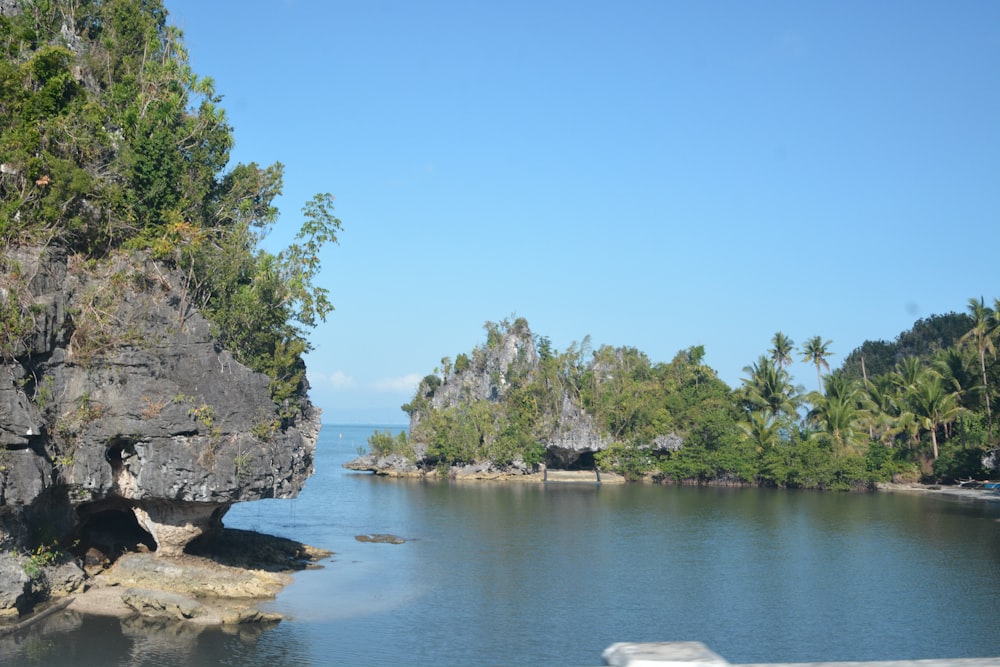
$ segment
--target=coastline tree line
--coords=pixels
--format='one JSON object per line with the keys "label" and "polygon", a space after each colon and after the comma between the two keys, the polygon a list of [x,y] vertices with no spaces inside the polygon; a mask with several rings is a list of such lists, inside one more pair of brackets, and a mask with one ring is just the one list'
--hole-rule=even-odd
{"label": "coastline tree line", "polygon": [[[997,445],[995,408],[1000,380],[1000,298],[990,308],[982,298],[968,300],[967,311],[923,318],[892,341],[867,341],[847,356],[840,368],[831,371],[832,342],[817,336],[797,344],[780,330],[773,336],[771,347],[745,368],[740,387],[730,389],[704,361],[704,348],[698,345],[681,351],[671,361],[654,363],[643,352],[631,347],[591,346],[589,337],[557,353],[545,336],[533,336],[539,364],[509,375],[507,389],[498,401],[471,401],[435,410],[429,401],[437,387],[470,365],[470,355],[442,359],[442,366],[423,380],[414,397],[403,409],[420,417],[411,436],[376,433],[368,444],[374,453],[412,455],[414,442],[426,443],[429,458],[449,467],[478,460],[538,462],[544,454],[543,441],[558,421],[564,398],[572,399],[592,418],[610,444],[596,455],[596,464],[632,479],[830,489],[871,488],[879,482],[947,482],[987,476],[982,456]],[[527,330],[527,322],[521,319],[486,324],[487,342],[471,352],[474,359],[512,330]],[[797,358],[816,366],[816,388],[809,391],[794,384],[787,368]]]}

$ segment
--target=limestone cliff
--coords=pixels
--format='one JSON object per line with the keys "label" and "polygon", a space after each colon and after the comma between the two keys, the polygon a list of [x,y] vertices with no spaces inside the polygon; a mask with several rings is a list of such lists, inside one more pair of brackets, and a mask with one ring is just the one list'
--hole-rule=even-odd
{"label": "limestone cliff", "polygon": [[268,377],[243,366],[215,343],[209,323],[191,306],[182,276],[140,254],[121,254],[99,263],[56,249],[35,247],[6,250],[0,296],[8,303],[18,302],[30,326],[6,340],[0,366],[0,553],[24,553],[41,545],[53,545],[82,556],[92,547],[113,558],[126,550],[154,550],[160,556],[178,555],[197,536],[221,527],[221,519],[234,502],[296,496],[311,473],[320,415],[304,400],[295,409],[273,403]]}
{"label": "limestone cliff", "polygon": [[[406,406],[411,416],[410,427],[412,456],[367,454],[346,464],[349,469],[370,471],[387,474],[421,474],[442,469],[442,454],[430,445],[435,438],[458,439],[469,437],[476,441],[464,448],[466,460],[445,462],[454,475],[490,476],[495,473],[516,474],[531,473],[535,468],[517,448],[501,446],[512,422],[521,417],[520,427],[541,449],[537,463],[554,468],[594,468],[594,454],[608,447],[611,439],[600,430],[594,419],[556,378],[545,378],[533,335],[525,321],[517,320],[513,324],[505,323],[493,330],[486,345],[475,349],[472,355],[446,371],[443,379],[430,375],[421,382],[413,402]],[[482,417],[467,420],[478,424],[473,433],[445,434],[435,424],[435,418],[450,411],[465,416],[479,409]],[[537,408],[527,417],[516,405],[519,393]]]}

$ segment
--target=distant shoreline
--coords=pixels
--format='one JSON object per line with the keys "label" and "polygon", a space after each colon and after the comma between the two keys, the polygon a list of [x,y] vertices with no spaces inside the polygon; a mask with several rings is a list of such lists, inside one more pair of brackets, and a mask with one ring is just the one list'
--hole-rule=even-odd
{"label": "distant shoreline", "polygon": [[[594,470],[572,470],[550,469],[546,472],[538,472],[526,474],[516,474],[497,472],[460,473],[446,478],[452,482],[473,482],[558,483],[622,484],[627,483],[626,478],[620,474],[602,471],[599,479]],[[973,501],[1000,502],[1000,492],[994,490],[967,488],[950,485],[932,485],[912,483],[877,483],[875,491],[879,492],[936,495]],[[433,471],[390,471],[358,470],[347,468],[355,472],[399,479],[443,479]],[[661,484],[648,478],[636,482]],[[709,483],[704,486],[733,486],[733,485]],[[746,485],[746,488],[761,488],[754,485]],[[676,485],[666,481],[665,485]]]}

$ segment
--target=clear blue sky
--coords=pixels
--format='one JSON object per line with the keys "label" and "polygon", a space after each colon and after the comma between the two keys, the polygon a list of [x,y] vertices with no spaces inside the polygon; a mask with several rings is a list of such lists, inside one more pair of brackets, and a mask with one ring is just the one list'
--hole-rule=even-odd
{"label": "clear blue sky", "polygon": [[[320,283],[331,291],[336,311],[314,331],[308,362],[313,397],[328,423],[406,423],[399,406],[411,398],[417,378],[484,341],[483,322],[521,315],[560,351],[589,334],[594,344],[630,345],[663,362],[690,345],[705,345],[707,362],[734,388],[779,329],[799,344],[815,334],[833,341],[833,367],[866,339],[891,339],[923,316],[964,310],[969,297],[1000,297],[1000,3],[991,0],[954,2],[892,1],[491,1],[165,0],[173,22],[183,28],[195,72],[213,78],[236,134],[235,161],[286,164],[281,221],[269,240],[278,249],[298,230],[301,206],[316,192],[332,192],[344,227],[339,244],[325,255]],[[799,363],[792,369],[798,384],[815,388],[814,368]]]}

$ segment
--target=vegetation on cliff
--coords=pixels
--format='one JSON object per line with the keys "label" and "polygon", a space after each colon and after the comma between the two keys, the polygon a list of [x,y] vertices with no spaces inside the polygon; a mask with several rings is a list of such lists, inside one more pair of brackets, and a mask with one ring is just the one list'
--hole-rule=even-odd
{"label": "vegetation on cliff", "polygon": [[[558,353],[545,337],[532,335],[524,319],[486,324],[487,343],[455,359],[443,358],[441,367],[423,379],[412,401],[402,407],[411,415],[411,437],[377,433],[369,445],[377,456],[395,454],[443,468],[486,460],[499,468],[517,461],[528,464],[549,460],[553,444],[567,427],[567,403],[577,406],[598,427],[600,444],[594,447],[594,463],[633,479],[644,477],[682,482],[755,484],[769,486],[821,488],[868,488],[881,481],[944,481],[984,477],[983,455],[997,444],[992,410],[1000,378],[1000,361],[996,355],[1000,334],[1000,298],[989,308],[982,299],[969,299],[968,314],[953,313],[918,321],[894,341],[867,342],[847,356],[843,367],[828,373],[832,342],[816,335],[799,348],[781,331],[773,337],[772,347],[746,368],[741,387],[730,389],[704,361],[701,346],[680,351],[669,363],[653,363],[643,352],[629,347],[591,346],[588,338]],[[795,354],[817,367],[817,391],[793,385],[787,367]],[[518,352],[507,369],[489,361],[491,350],[515,338]],[[490,390],[470,391],[478,377]]]}
{"label": "vegetation on cliff", "polygon": [[[196,76],[189,65],[180,30],[167,22],[167,13],[159,0],[51,0],[7,3],[0,19],[0,152],[0,248],[19,245],[58,246],[97,264],[122,251],[142,251],[184,273],[184,309],[197,308],[211,320],[221,343],[242,362],[271,376],[274,399],[292,408],[305,389],[302,355],[308,346],[303,332],[332,309],[326,291],[314,285],[320,247],[335,240],[340,227],[329,194],[319,194],[302,209],[305,221],[294,244],[274,255],[257,246],[279,215],[272,202],[282,189],[282,165],[228,164],[234,138],[211,79]],[[17,356],[33,315],[18,299],[17,267],[4,258],[1,306],[4,316],[0,342],[5,360]]]}

